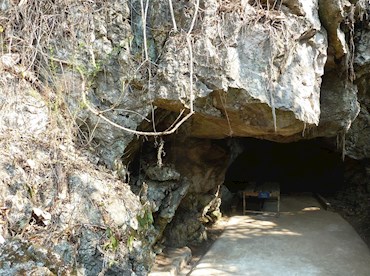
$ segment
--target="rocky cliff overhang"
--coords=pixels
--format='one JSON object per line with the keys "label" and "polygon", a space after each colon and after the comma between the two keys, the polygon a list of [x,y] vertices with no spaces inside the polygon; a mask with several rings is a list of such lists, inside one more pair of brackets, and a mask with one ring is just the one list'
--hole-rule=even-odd
{"label": "rocky cliff overhang", "polygon": [[168,38],[162,50],[155,87],[155,105],[165,109],[176,109],[173,103],[181,101],[185,106],[189,105],[190,89],[189,74],[190,66],[193,66],[194,76],[194,86],[193,90],[195,115],[189,135],[201,137],[221,138],[229,136],[289,136],[302,132],[306,125],[318,125],[320,117],[320,96],[321,78],[324,72],[327,48],[326,32],[321,26],[318,14],[318,4],[300,6],[296,15],[289,7],[270,9],[257,5],[252,5],[246,2],[230,3],[215,1],[205,1],[201,20],[196,26],[192,38],[193,51],[192,56],[193,64],[189,63],[190,58],[185,36],[181,31]]}
{"label": "rocky cliff overhang", "polygon": [[[204,224],[219,217],[220,189],[228,166],[243,150],[236,139],[221,139],[229,137],[254,137],[280,142],[288,142],[319,137],[337,137],[343,153],[358,159],[370,157],[369,73],[370,55],[369,1],[319,0],[164,1],[158,0],[144,1],[78,1],[74,0],[36,1],[0,1],[0,100],[1,144],[4,151],[0,173],[4,185],[0,185],[1,219],[6,218],[6,225],[0,227],[0,243],[11,240],[13,236],[21,235],[28,240],[26,244],[15,241],[14,248],[27,249],[29,241],[37,244],[54,242],[50,249],[63,256],[67,271],[76,266],[86,275],[96,275],[105,269],[106,258],[117,260],[110,268],[113,274],[145,275],[152,258],[152,246],[159,242],[165,233],[180,244],[204,239]],[[159,137],[165,129],[171,129],[166,137]],[[57,273],[55,266],[42,265]],[[53,235],[44,240],[50,230]],[[30,269],[39,263],[32,261]],[[3,254],[4,259],[13,256]]]}

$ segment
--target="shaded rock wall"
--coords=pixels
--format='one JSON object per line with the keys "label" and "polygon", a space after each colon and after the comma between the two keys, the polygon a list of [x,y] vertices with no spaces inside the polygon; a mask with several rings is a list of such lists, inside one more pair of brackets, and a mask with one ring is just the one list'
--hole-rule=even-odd
{"label": "shaded rock wall", "polygon": [[370,51],[368,46],[370,42],[370,29],[369,20],[367,17],[367,20],[357,25],[355,40],[355,47],[354,66],[356,74],[356,79],[355,83],[358,88],[358,96],[360,107],[360,111],[358,116],[349,130],[346,141],[346,154],[355,159],[360,159],[369,158],[369,152],[370,150],[368,141],[370,136],[370,120],[369,114],[370,104],[370,77],[369,73],[370,57]]}
{"label": "shaded rock wall", "polygon": [[[319,137],[337,137],[343,153],[355,159],[369,158],[369,33],[369,1],[324,0],[248,1],[200,1],[199,10],[195,1],[173,1],[173,18],[167,1],[90,1],[58,0],[45,3],[38,1],[2,1],[0,7],[0,25],[1,129],[4,154],[1,172],[1,217],[7,224],[1,224],[1,237],[7,241],[19,234],[29,242],[41,245],[52,240],[56,254],[79,252],[65,261],[67,271],[76,263],[81,274],[94,275],[100,272],[144,275],[150,265],[153,245],[162,242],[181,244],[199,241],[205,238],[204,224],[217,219],[220,202],[219,186],[223,183],[226,169],[241,150],[237,144],[209,140],[230,137],[252,137],[281,142],[288,142]],[[122,128],[152,132],[169,129],[194,107],[194,114],[171,137],[149,139],[148,135],[138,139],[135,134]],[[130,165],[136,155],[141,161],[136,171]],[[104,267],[107,259],[120,260],[113,267]],[[150,144],[150,151],[140,155],[139,149]],[[46,239],[40,238],[49,231],[57,236]],[[44,263],[45,271],[55,269]]]}
{"label": "shaded rock wall", "polygon": [[135,173],[131,180],[131,187],[140,195],[142,202],[149,204],[154,218],[154,226],[156,230],[156,240],[174,246],[180,246],[194,242],[199,242],[206,238],[204,223],[215,221],[220,215],[219,210],[220,202],[220,188],[223,183],[228,163],[230,159],[229,150],[224,141],[220,142],[205,139],[189,138],[184,141],[175,136],[165,141],[163,163],[160,167],[157,161],[157,148],[147,149],[152,146],[147,145],[145,153],[138,157],[141,163],[139,171]]}

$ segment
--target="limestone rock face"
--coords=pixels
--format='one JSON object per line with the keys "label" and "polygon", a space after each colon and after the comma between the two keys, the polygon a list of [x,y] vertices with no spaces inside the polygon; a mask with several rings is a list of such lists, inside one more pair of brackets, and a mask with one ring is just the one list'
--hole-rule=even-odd
{"label": "limestone rock face", "polygon": [[[204,223],[215,221],[221,214],[219,210],[221,202],[221,189],[225,176],[227,165],[230,161],[230,157],[225,141],[216,142],[208,139],[189,138],[183,141],[180,137],[170,139],[165,142],[163,162],[162,166],[157,166],[157,152],[153,149],[141,156],[142,169],[138,179],[133,179],[131,185],[134,190],[139,191],[141,201],[149,207],[154,217],[155,239],[174,246],[180,246],[190,243],[200,242],[206,238]],[[177,139],[181,140],[179,144]]]}
{"label": "limestone rock face", "polygon": [[329,72],[323,77],[323,81],[321,89],[321,100],[322,112],[319,125],[317,129],[317,133],[314,135],[321,136],[326,136],[331,137],[335,136],[339,133],[346,133],[350,128],[352,123],[356,118],[360,110],[360,106],[358,102],[357,93],[358,91],[357,86],[340,77],[334,72]]}
{"label": "limestone rock face", "polygon": [[368,46],[370,45],[370,30],[367,28],[363,28],[365,29],[360,30],[357,34],[358,39],[356,45],[356,50],[354,58],[354,61],[356,69],[356,76],[358,79],[364,76],[369,74],[370,62],[370,50]]}
{"label": "limestone rock face", "polygon": [[[159,0],[143,1],[98,1],[57,0],[44,3],[40,1],[0,1],[0,40],[4,45],[0,54],[0,145],[3,150],[0,165],[0,241],[4,253],[11,247],[21,254],[34,243],[48,242],[51,256],[57,256],[66,272],[76,270],[81,275],[146,275],[153,256],[153,245],[166,242],[181,245],[206,239],[205,225],[219,217],[220,191],[228,166],[242,150],[239,146],[225,141],[227,137],[252,137],[281,142],[288,142],[319,137],[340,137],[345,154],[354,159],[369,159],[370,61],[370,3],[365,0],[311,0],[253,1],[201,0],[198,8],[195,0],[172,1],[172,12],[168,1]],[[45,249],[41,246],[35,252],[41,262],[37,269],[33,260],[18,261],[17,269],[26,268],[41,274],[62,273],[40,255]],[[159,135],[152,133],[173,127],[193,107],[194,114],[171,135],[164,138],[164,149],[158,147]],[[147,155],[142,147],[151,143],[155,145]],[[1,254],[1,260],[8,264],[11,255]],[[151,135],[135,135],[136,130],[151,132]],[[12,239],[20,233],[25,241],[18,242]],[[10,274],[19,272],[10,268],[0,273]],[[39,33],[35,29],[46,30]]]}
{"label": "limestone rock face", "polygon": [[177,169],[190,185],[187,194],[181,202],[176,213],[174,220],[167,226],[165,234],[167,244],[172,244],[178,246],[200,242],[207,238],[204,225],[203,224],[215,221],[220,213],[219,208],[221,204],[221,194],[220,189],[224,181],[227,165],[230,160],[230,157],[225,144],[213,142],[207,139],[203,139],[189,138],[180,147],[174,142],[170,147],[170,155],[167,160],[167,162],[173,163]]}
{"label": "limestone rock face", "polygon": [[[144,216],[144,211],[138,197],[133,194],[129,186],[94,164],[94,157],[87,152],[80,152],[71,141],[72,135],[70,127],[60,114],[52,114],[48,107],[43,96],[33,89],[30,82],[20,79],[12,73],[0,72],[1,89],[0,123],[1,127],[0,144],[2,151],[0,162],[0,267],[0,275],[14,275],[21,274],[25,271],[39,275],[71,274],[74,269],[80,275],[97,275],[101,272],[117,275],[145,275],[152,260],[152,255],[149,243],[143,235],[143,230],[137,220]],[[56,117],[64,123],[65,129],[59,128],[55,121]],[[106,258],[118,261],[113,265],[106,267]],[[133,241],[127,246],[130,235]]]}
{"label": "limestone rock face", "polygon": [[[360,45],[356,47],[345,37],[352,37],[355,21],[366,13],[366,1],[358,1],[354,4],[344,1],[293,0],[277,2],[273,1],[201,1],[196,15],[195,1],[177,1],[173,3],[173,19],[168,2],[156,0],[150,2],[145,19],[141,13],[146,10],[145,3],[141,8],[141,1],[135,0],[130,5],[124,1],[113,1],[101,6],[92,3],[87,8],[93,11],[82,24],[78,16],[83,14],[84,6],[74,5],[64,19],[75,28],[77,43],[69,43],[56,37],[51,39],[54,57],[65,62],[57,71],[56,86],[63,88],[65,101],[85,135],[86,143],[93,143],[100,162],[124,175],[126,171],[121,159],[135,135],[116,127],[87,110],[81,102],[81,94],[87,91],[87,98],[90,105],[112,122],[132,130],[142,127],[142,122],[148,123],[146,130],[154,131],[153,123],[167,120],[156,116],[155,108],[159,108],[177,114],[182,110],[189,108],[191,95],[195,113],[180,130],[186,135],[199,138],[254,137],[284,142],[320,136],[333,136],[351,123],[357,114],[356,87],[348,81],[343,72],[355,48],[357,71],[366,70],[366,47]],[[339,73],[336,96],[321,85],[324,68]],[[338,105],[345,111],[342,119],[338,108],[335,123],[330,122],[332,107]],[[87,85],[81,87],[81,73]],[[169,121],[163,125],[171,125],[173,121]],[[76,74],[73,66],[80,69]],[[350,87],[350,92],[346,92],[346,87]]]}
{"label": "limestone rock face", "polygon": [[[54,57],[65,62],[61,67],[56,67],[56,86],[63,90],[63,99],[86,135],[87,143],[91,142],[100,144],[97,150],[101,162],[111,169],[118,170],[122,168],[120,159],[134,135],[113,126],[89,111],[82,101],[82,93],[86,92],[88,100],[92,107],[99,111],[103,111],[106,118],[129,129],[135,130],[145,118],[151,110],[152,94],[144,92],[146,83],[145,70],[140,70],[141,58],[140,54],[131,49],[135,28],[130,23],[130,10],[128,1],[115,0],[109,1],[101,5],[94,0],[87,5],[77,2],[69,7],[71,11],[65,15],[66,24],[73,26],[73,31],[76,36],[71,39],[74,43],[56,36],[51,41]],[[82,76],[86,85],[82,88]],[[47,78],[51,72],[44,72]],[[80,70],[75,70],[76,66]]]}
{"label": "limestone rock face", "polygon": [[352,125],[346,137],[345,144],[345,154],[350,157],[356,159],[362,159],[369,158],[370,154],[370,147],[369,143],[370,135],[370,114],[366,107],[362,107],[358,116]]}
{"label": "limestone rock face", "polygon": [[370,146],[369,142],[370,136],[370,116],[369,112],[370,108],[370,76],[369,72],[370,66],[370,29],[367,21],[363,23],[368,26],[360,30],[356,33],[357,40],[356,41],[356,49],[354,57],[354,66],[356,74],[356,78],[355,83],[358,88],[358,99],[360,106],[359,114],[346,135],[345,148],[346,154],[352,158],[357,159],[364,159],[370,157]]}
{"label": "limestone rock face", "polygon": [[[17,79],[11,73],[3,71],[2,78],[3,76],[3,83],[0,89],[0,108],[3,110],[0,119],[0,132],[5,133],[18,131],[18,134],[23,135],[29,135],[40,136],[46,129],[48,122],[48,112],[47,103],[41,99],[37,92],[32,90],[32,86],[24,80],[19,82],[25,87],[25,93],[18,95],[16,88],[19,83]],[[0,57],[0,70],[3,69],[10,68],[19,61],[19,55],[13,54],[6,54]],[[11,87],[15,88],[10,93],[9,90]],[[6,109],[10,112],[5,112]]]}
{"label": "limestone rock face", "polygon": [[328,33],[328,38],[330,45],[330,54],[334,55],[338,59],[342,57],[348,53],[348,48],[345,37],[345,34],[341,28],[341,24],[344,20],[346,18],[346,14],[352,7],[350,2],[346,0],[319,0],[320,10],[320,15],[321,21]]}
{"label": "limestone rock face", "polygon": [[57,274],[65,274],[70,272],[64,264],[58,257],[57,255],[52,253],[48,249],[39,247],[23,241],[15,240],[0,248],[0,259],[1,265],[0,270],[0,274],[5,275],[18,275],[23,273],[26,271],[31,275],[36,275],[51,276]]}
{"label": "limestone rock face", "polygon": [[200,194],[212,193],[218,185],[222,184],[229,159],[229,154],[226,147],[221,144],[223,143],[218,144],[207,139],[202,139],[190,138],[184,141],[184,144],[180,144],[173,143],[170,147],[170,152],[167,160],[175,165],[176,168],[180,173],[184,177],[190,182],[189,193],[202,193]]}
{"label": "limestone rock face", "polygon": [[[320,88],[326,57],[327,44],[325,31],[321,26],[317,12],[318,6],[314,0],[310,5],[304,5],[300,15],[292,14],[289,9],[267,10],[253,6],[243,1],[239,4],[227,6],[223,1],[206,1],[201,21],[197,21],[192,47],[194,78],[194,85],[193,89],[196,115],[190,136],[221,138],[229,135],[242,136],[279,135],[288,136],[302,131],[304,123],[318,125],[320,116]],[[188,107],[190,92],[189,70],[189,50],[184,37],[181,33],[168,38],[159,61],[158,80],[156,84],[156,104],[162,108],[174,109],[171,102],[180,100]],[[276,119],[276,133],[274,133],[274,123]]]}

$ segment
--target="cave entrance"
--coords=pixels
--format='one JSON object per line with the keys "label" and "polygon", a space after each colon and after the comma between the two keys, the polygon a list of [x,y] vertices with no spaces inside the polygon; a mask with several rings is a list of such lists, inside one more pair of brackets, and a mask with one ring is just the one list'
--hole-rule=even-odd
{"label": "cave entrance", "polygon": [[[326,143],[324,139],[317,139],[288,143],[278,143],[265,140],[261,140],[250,138],[246,138],[238,140],[239,151],[242,151],[230,164],[226,173],[224,185],[231,192],[232,200],[229,193],[229,200],[223,203],[223,209],[228,210],[233,206],[238,205],[240,211],[242,198],[241,192],[248,183],[257,183],[257,185],[265,183],[279,183],[281,194],[304,193],[320,194],[326,196],[332,195],[343,187],[344,179],[344,166],[340,154],[336,152]],[[257,201],[255,206],[259,206]]]}

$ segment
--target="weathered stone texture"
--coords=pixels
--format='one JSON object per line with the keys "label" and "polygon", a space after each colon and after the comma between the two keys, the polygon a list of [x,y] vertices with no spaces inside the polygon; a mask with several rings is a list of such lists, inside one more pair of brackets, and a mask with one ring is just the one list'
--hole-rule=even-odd
{"label": "weathered stone texture", "polygon": [[[193,55],[195,83],[194,87],[195,109],[199,115],[197,123],[201,125],[204,120],[221,126],[218,132],[214,126],[208,135],[199,133],[194,128],[194,136],[204,136],[219,138],[227,136],[224,126],[229,123],[234,136],[257,136],[268,133],[273,137],[274,125],[271,108],[287,113],[291,112],[289,123],[284,119],[280,121],[278,113],[276,135],[291,135],[303,130],[303,123],[318,125],[320,113],[319,99],[321,79],[326,59],[326,33],[320,26],[317,11],[317,5],[312,5],[307,13],[311,17],[297,16],[284,11],[257,9],[245,3],[224,12],[222,2],[207,1],[202,20],[198,24],[195,32],[201,32],[193,37]],[[164,47],[158,74],[160,79],[156,83],[158,93],[155,98],[177,101],[179,98],[185,105],[189,105],[189,52],[184,35],[180,34],[169,37]],[[246,118],[252,117],[254,110],[247,112],[257,103],[267,104],[270,108],[262,109],[258,126]],[[219,93],[225,98],[222,105],[214,103],[212,94]],[[239,117],[231,116],[227,118],[228,114],[244,112],[248,114]],[[166,109],[166,103],[160,102],[159,106]],[[295,119],[301,120],[301,125]],[[200,118],[207,115],[205,120]]]}
{"label": "weathered stone texture", "polygon": [[[231,137],[252,137],[284,142],[320,137],[341,137],[344,153],[355,159],[370,158],[369,137],[369,66],[370,62],[369,1],[299,0],[269,1],[201,1],[197,16],[193,22],[196,1],[172,1],[177,32],[174,28],[168,1],[153,0],[149,2],[145,25],[141,11],[146,10],[144,1],[70,1],[55,1],[54,9],[35,1],[29,2],[30,8],[21,1],[0,1],[0,40],[3,44],[0,59],[0,144],[3,151],[0,163],[0,219],[7,222],[0,225],[0,242],[12,247],[14,234],[23,234],[26,245],[46,237],[50,248],[69,270],[74,264],[81,275],[96,275],[101,271],[113,275],[145,275],[152,260],[152,246],[164,240],[181,245],[206,239],[204,223],[211,222],[219,216],[220,190],[228,166],[241,150],[238,146],[210,140]],[[82,98],[84,92],[87,96],[88,104],[112,122],[131,129],[162,130],[171,125],[182,110],[189,110],[192,101],[195,113],[175,134],[165,139],[164,151],[158,153],[158,147],[141,157],[142,161],[135,173],[128,168],[141,144],[134,134],[118,128],[90,112]],[[27,42],[25,31],[30,10],[44,14],[35,18],[48,18],[52,32]],[[19,271],[25,267],[45,275],[56,270],[43,261],[37,268],[34,260],[19,260]],[[34,212],[34,207],[52,217],[46,221]],[[26,49],[36,64],[22,64],[30,61],[23,55]],[[78,150],[77,141],[90,150]],[[107,259],[118,261],[106,268]],[[14,242],[14,249],[20,251],[24,248]],[[115,176],[130,181],[130,187]],[[156,137],[145,144],[158,142]],[[7,273],[19,273],[8,269]]]}
{"label": "weathered stone texture", "polygon": [[[71,129],[62,129],[56,125],[54,119],[59,118],[67,127],[67,121],[63,121],[61,114],[54,113],[48,108],[44,98],[25,80],[20,80],[14,74],[1,72],[0,80],[3,84],[0,95],[5,100],[1,101],[0,116],[1,127],[0,144],[2,151],[0,162],[0,275],[19,275],[25,272],[37,275],[52,275],[57,274],[70,275],[75,268],[82,275],[98,275],[102,270],[108,275],[145,275],[152,260],[152,254],[148,242],[140,237],[140,226],[137,219],[143,216],[143,208],[137,196],[132,193],[129,186],[89,161],[89,153],[79,151],[71,141]],[[130,235],[141,242],[133,242],[131,252],[127,245]],[[105,266],[107,258],[116,262],[112,266]]]}

